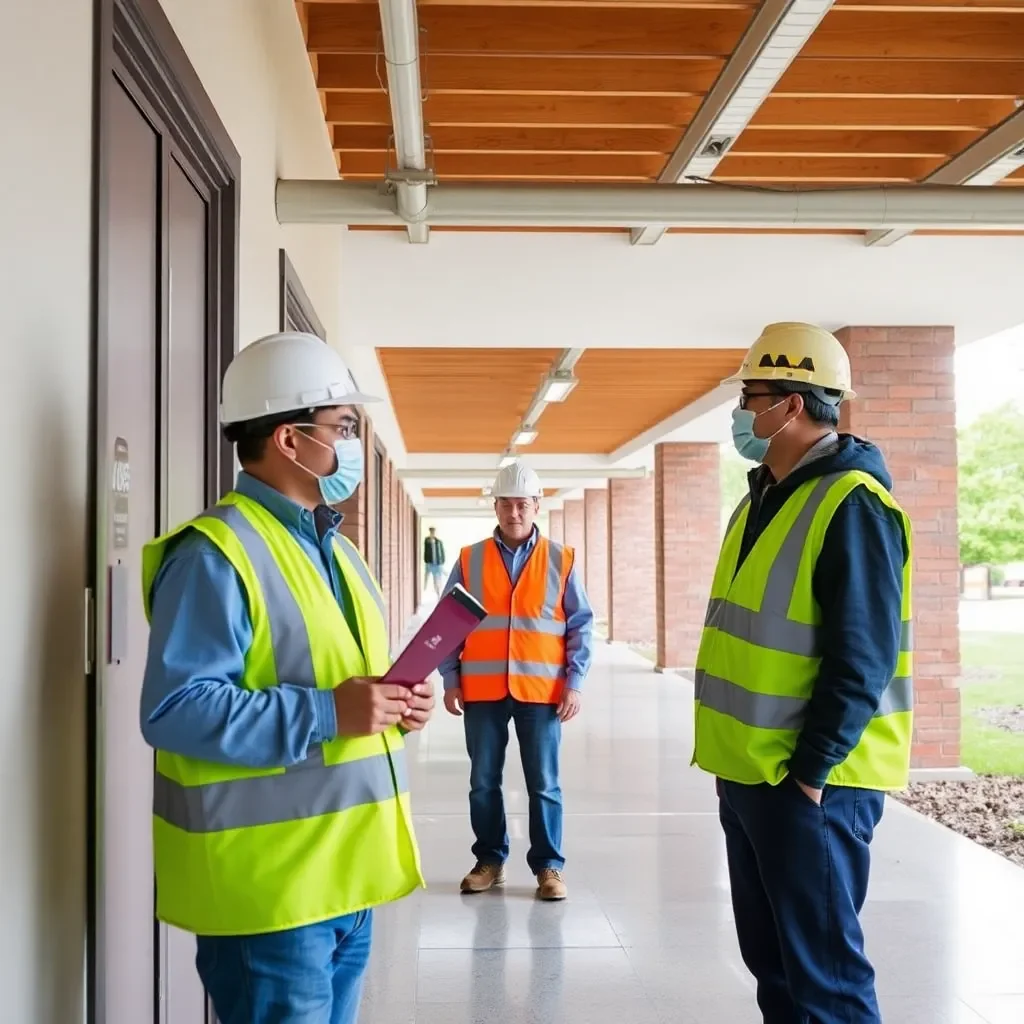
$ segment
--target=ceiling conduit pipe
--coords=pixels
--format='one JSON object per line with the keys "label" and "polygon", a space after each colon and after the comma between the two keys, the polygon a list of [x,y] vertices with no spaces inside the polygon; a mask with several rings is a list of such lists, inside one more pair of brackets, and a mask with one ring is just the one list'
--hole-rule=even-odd
{"label": "ceiling conduit pipe", "polygon": [[[428,213],[433,226],[482,227],[519,226],[579,228],[634,228],[653,223],[686,228],[716,228],[807,227],[837,229],[925,228],[950,231],[1024,229],[1024,188],[914,185],[798,190],[741,188],[712,184],[682,188],[673,184],[646,183],[611,185],[524,186],[513,184],[484,185],[451,183],[431,190]],[[280,223],[402,226],[409,223],[392,197],[376,185],[338,181],[279,180],[277,187],[277,210]]]}
{"label": "ceiling conduit pipe", "polygon": [[397,169],[388,173],[395,186],[397,210],[412,242],[424,243],[428,241],[429,229],[426,221],[427,199],[427,167],[424,131],[419,53],[419,35],[416,0],[379,0],[379,5],[388,90],[394,135],[394,147]]}

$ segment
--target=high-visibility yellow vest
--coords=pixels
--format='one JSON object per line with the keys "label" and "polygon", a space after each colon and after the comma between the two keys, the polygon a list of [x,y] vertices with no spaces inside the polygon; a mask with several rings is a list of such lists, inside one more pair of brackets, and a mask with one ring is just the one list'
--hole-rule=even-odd
{"label": "high-visibility yellow vest", "polygon": [[[397,728],[374,736],[334,739],[310,750],[307,759],[287,768],[255,769],[204,761],[163,751],[157,751],[154,799],[154,855],[157,884],[157,915],[161,920],[199,935],[263,934],[327,920],[398,899],[424,885],[410,811],[404,742]],[[390,662],[382,596],[355,547],[339,535],[334,554],[352,600],[361,648],[327,582],[283,524],[258,502],[234,492],[197,518],[144,547],[143,591],[149,616],[151,588],[173,538],[186,529],[197,529],[213,542],[238,573],[246,593],[253,634],[241,684],[253,691],[287,683],[329,689],[352,677],[383,674]]]}
{"label": "high-visibility yellow vest", "polygon": [[562,605],[568,578],[574,562],[574,550],[540,536],[514,587],[494,537],[461,550],[460,569],[468,590],[483,604],[489,614],[466,640],[460,663],[461,688],[465,701],[500,701],[509,696],[526,703],[557,704],[562,700],[566,678],[566,617]]}
{"label": "high-visibility yellow vest", "polygon": [[794,750],[821,661],[821,610],[813,596],[812,579],[827,528],[841,502],[858,487],[865,487],[901,516],[908,553],[903,572],[901,644],[895,671],[877,711],[848,758],[829,773],[828,784],[885,790],[902,788],[908,781],[912,733],[911,528],[909,519],[887,490],[872,475],[852,470],[810,480],[797,487],[754,544],[739,571],[737,566],[749,510],[749,496],[736,509],[726,533],[713,583],[695,674],[695,745],[693,763],[726,780],[748,784],[782,782]]}

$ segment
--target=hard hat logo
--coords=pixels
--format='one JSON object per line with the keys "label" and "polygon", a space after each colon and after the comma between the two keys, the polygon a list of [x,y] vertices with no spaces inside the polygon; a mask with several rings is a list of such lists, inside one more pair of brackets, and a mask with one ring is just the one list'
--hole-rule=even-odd
{"label": "hard hat logo", "polygon": [[[790,360],[784,353],[774,357],[769,354],[765,354],[761,359],[758,365],[763,368],[793,368],[793,365]],[[803,356],[796,365],[795,368],[808,371],[812,373],[815,372],[814,360],[809,356]]]}

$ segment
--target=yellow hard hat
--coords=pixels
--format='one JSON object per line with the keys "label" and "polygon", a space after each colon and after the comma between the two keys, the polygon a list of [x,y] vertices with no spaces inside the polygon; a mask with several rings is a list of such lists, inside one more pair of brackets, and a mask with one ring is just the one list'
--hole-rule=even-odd
{"label": "yellow hard hat", "polygon": [[725,384],[754,380],[799,384],[841,392],[842,401],[857,397],[852,388],[850,359],[846,350],[833,334],[813,324],[794,322],[785,322],[767,325],[757,340],[749,349],[739,370],[721,382]]}

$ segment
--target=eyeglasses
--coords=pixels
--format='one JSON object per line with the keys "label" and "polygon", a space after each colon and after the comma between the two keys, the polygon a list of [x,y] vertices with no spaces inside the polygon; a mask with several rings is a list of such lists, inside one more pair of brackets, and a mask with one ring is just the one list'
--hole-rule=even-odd
{"label": "eyeglasses", "polygon": [[778,393],[771,391],[763,391],[759,392],[742,392],[739,398],[739,409],[747,409],[749,400],[763,397],[774,398],[778,398],[782,397]]}
{"label": "eyeglasses", "polygon": [[318,429],[332,432],[340,439],[347,440],[359,437],[359,425],[357,421],[347,420],[340,423],[297,423],[292,425],[303,430],[311,430]]}

